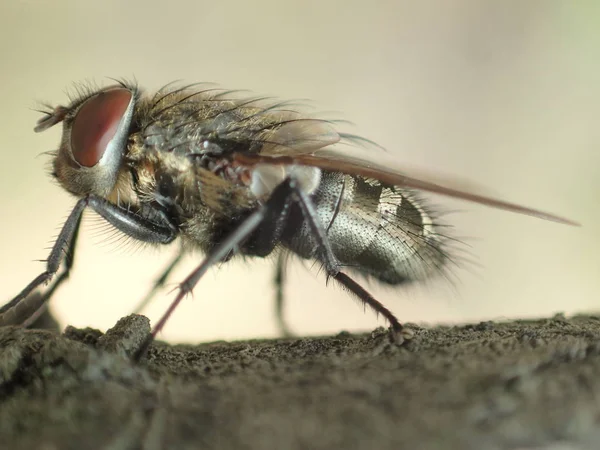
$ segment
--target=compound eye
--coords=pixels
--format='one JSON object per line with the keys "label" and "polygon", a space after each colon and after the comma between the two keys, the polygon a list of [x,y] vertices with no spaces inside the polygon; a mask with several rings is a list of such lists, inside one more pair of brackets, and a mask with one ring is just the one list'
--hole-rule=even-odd
{"label": "compound eye", "polygon": [[71,152],[76,162],[82,166],[87,167],[95,166],[100,160],[114,137],[132,98],[132,94],[130,90],[122,88],[116,88],[101,92],[86,101],[78,110],[72,125],[71,134]]}

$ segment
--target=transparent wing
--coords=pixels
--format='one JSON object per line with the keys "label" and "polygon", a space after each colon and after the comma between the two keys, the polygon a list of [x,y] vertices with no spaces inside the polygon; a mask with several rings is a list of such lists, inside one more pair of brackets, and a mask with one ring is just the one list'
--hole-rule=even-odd
{"label": "transparent wing", "polygon": [[[547,212],[477,193],[480,189],[467,182],[447,179],[440,176],[433,176],[413,169],[407,170],[401,167],[395,159],[385,152],[371,152],[350,146],[342,147],[333,146],[325,143],[325,139],[319,141],[324,145],[294,145],[287,153],[283,150],[285,146],[283,137],[277,133],[274,138],[281,138],[277,147],[278,151],[273,151],[274,147],[257,155],[249,154],[236,154],[235,159],[242,164],[251,166],[259,163],[266,164],[288,165],[293,164],[312,166],[329,171],[335,171],[351,175],[375,179],[385,184],[399,187],[424,191],[464,200],[492,207],[569,225],[580,225],[575,221]],[[331,144],[333,134],[320,131],[320,135],[329,137]],[[304,129],[303,133],[308,136],[308,130]]]}
{"label": "transparent wing", "polygon": [[225,91],[215,94],[215,89],[194,91],[184,87],[169,91],[152,104],[160,111],[154,114],[158,117],[189,109],[187,116],[191,122],[202,124],[202,136],[212,131],[222,139],[244,144],[249,151],[234,153],[238,163],[249,165],[262,164],[285,165],[294,164],[317,167],[326,170],[375,179],[387,185],[430,192],[566,224],[577,225],[574,221],[549,213],[484,195],[482,189],[458,180],[451,180],[400,166],[397,161],[386,152],[377,150],[375,145],[369,150],[353,144],[369,143],[369,141],[356,136],[337,132],[334,127],[338,122],[307,117],[292,108],[293,102],[267,103],[265,98],[248,98],[244,100],[228,99],[232,91]]}

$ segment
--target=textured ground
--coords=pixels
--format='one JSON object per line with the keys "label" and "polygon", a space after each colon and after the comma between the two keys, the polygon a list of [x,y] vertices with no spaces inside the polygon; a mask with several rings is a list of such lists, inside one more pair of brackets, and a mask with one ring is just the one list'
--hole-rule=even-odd
{"label": "textured ground", "polygon": [[128,356],[148,333],[148,322],[143,316],[129,316],[104,335],[94,330],[67,329],[64,334],[8,328],[0,329],[0,449],[23,449],[305,449],[596,449],[600,448],[600,318],[590,316],[504,323],[483,323],[458,327],[425,329],[411,326],[415,337],[401,348],[389,343],[386,332],[380,329],[365,335],[342,334],[331,337],[202,344],[198,346],[173,346],[157,343],[141,363],[132,363]]}

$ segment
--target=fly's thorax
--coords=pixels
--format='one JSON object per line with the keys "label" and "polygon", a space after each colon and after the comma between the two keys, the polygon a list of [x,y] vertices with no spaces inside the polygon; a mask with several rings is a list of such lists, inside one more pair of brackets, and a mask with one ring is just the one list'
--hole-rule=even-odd
{"label": "fly's thorax", "polygon": [[141,133],[135,133],[131,138],[131,143],[127,157],[127,165],[133,174],[136,196],[135,200],[142,204],[154,205],[162,209],[180,229],[183,237],[192,242],[205,242],[210,235],[210,228],[218,222],[240,216],[240,212],[256,207],[256,200],[243,181],[249,177],[247,169],[235,167],[227,159],[211,158],[197,158],[187,153],[166,151],[163,147],[147,141]]}
{"label": "fly's thorax", "polygon": [[[62,110],[63,131],[61,143],[53,164],[53,173],[65,189],[76,195],[95,194],[106,198],[113,191],[120,175],[123,158],[127,150],[128,138],[138,92],[130,88],[120,86],[103,89],[70,107],[56,110],[55,114]],[[41,121],[36,130],[40,131],[59,121],[51,115],[45,121]]]}

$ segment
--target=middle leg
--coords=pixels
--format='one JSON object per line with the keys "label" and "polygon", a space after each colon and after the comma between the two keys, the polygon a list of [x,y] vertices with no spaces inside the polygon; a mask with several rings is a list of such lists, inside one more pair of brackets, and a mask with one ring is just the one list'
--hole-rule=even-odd
{"label": "middle leg", "polygon": [[179,264],[183,260],[184,252],[183,245],[181,245],[175,257],[165,268],[162,272],[160,276],[155,280],[152,286],[148,292],[135,308],[133,312],[136,314],[139,314],[145,309],[155,296],[158,290],[164,286],[168,278],[173,271]]}

